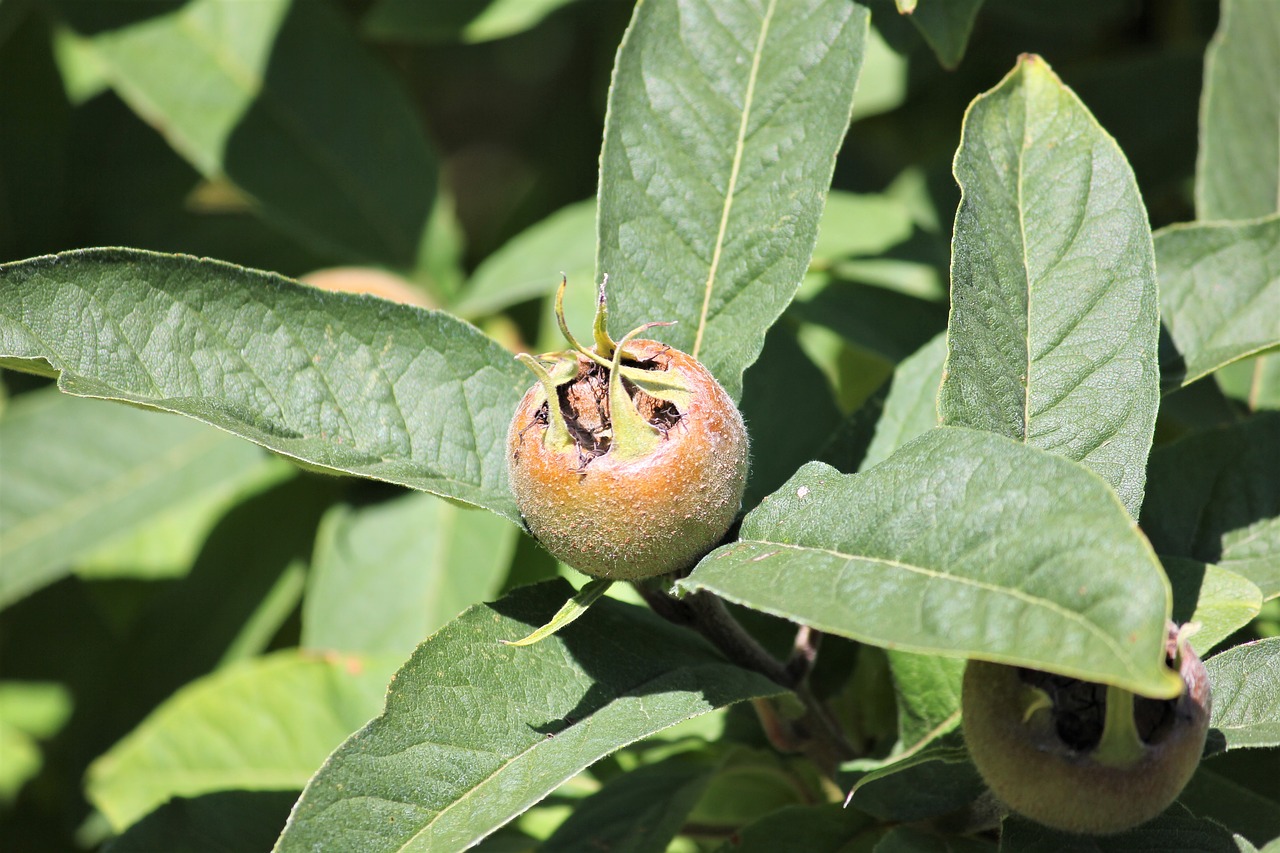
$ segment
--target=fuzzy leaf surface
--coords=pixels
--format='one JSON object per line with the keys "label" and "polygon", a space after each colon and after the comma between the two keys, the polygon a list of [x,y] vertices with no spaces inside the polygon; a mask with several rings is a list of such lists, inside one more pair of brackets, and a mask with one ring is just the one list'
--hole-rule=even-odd
{"label": "fuzzy leaf surface", "polygon": [[507,487],[504,437],[511,415],[528,383],[525,370],[499,345],[451,315],[304,287],[281,277],[220,262],[133,250],[98,249],[68,252],[0,266],[0,356],[8,365],[59,376],[59,388],[70,394],[119,400],[194,417],[317,468],[397,483],[484,507],[516,520],[520,517]]}
{"label": "fuzzy leaf surface", "polygon": [[120,831],[174,796],[195,796],[221,790],[299,790],[341,739],[376,715],[394,659],[335,656],[324,658],[286,651],[236,664],[188,685],[160,705],[132,732],[89,766],[86,788],[90,801],[106,816],[113,829]]}
{"label": "fuzzy leaf surface", "polygon": [[9,405],[0,421],[0,552],[0,608],[67,574],[78,557],[141,526],[162,510],[222,493],[273,468],[273,460],[258,449],[224,433],[187,420],[67,396],[44,390],[24,394]]}
{"label": "fuzzy leaf surface", "polygon": [[520,589],[494,604],[474,607],[422,644],[393,680],[384,713],[342,745],[307,786],[276,849],[282,853],[320,849],[359,849],[367,853],[465,849],[509,821],[596,760],[636,740],[729,703],[780,692],[774,682],[726,663],[698,638],[638,608],[605,597],[566,629],[530,647],[511,647],[498,642],[520,638],[547,621],[573,592],[565,582],[556,582]]}
{"label": "fuzzy leaf surface", "polygon": [[1179,805],[1175,805],[1150,822],[1118,834],[1102,836],[1083,836],[1054,830],[1015,816],[1004,820],[1002,827],[1001,850],[1011,853],[1167,853],[1175,850],[1181,853],[1239,853],[1229,830],[1211,821],[1195,817]]}
{"label": "fuzzy leaf surface", "polygon": [[871,644],[910,651],[987,659],[1122,686],[1140,693],[1167,697],[1181,685],[1163,665],[1163,639],[1170,606],[1170,587],[1153,553],[1107,485],[1072,461],[987,432],[940,427],[911,442],[886,461],[858,475],[842,475],[819,463],[809,464],[744,520],[740,541],[713,551],[678,585],[689,590],[708,589],[732,601]]}
{"label": "fuzzy leaf surface", "polygon": [[405,658],[425,638],[475,603],[495,596],[503,583],[519,534],[513,526],[490,513],[464,508],[430,495],[417,493],[367,507],[337,506],[327,513],[318,531],[303,609],[302,646],[309,649],[372,654],[385,653]]}
{"label": "fuzzy leaf surface", "polygon": [[288,0],[195,0],[146,4],[120,4],[57,0],[72,26],[89,36],[83,44],[96,55],[100,69],[118,95],[207,179],[228,178],[257,202],[268,219],[335,257],[409,267],[414,263],[435,192],[436,163],[409,100],[395,79],[359,46],[342,14],[327,0],[293,3]]}
{"label": "fuzzy leaf surface", "polygon": [[1084,463],[1111,484],[1133,516],[1140,506],[1159,397],[1157,289],[1155,263],[1147,215],[1132,172],[1119,147],[1040,57],[1025,57],[997,87],[973,101],[966,116],[954,172],[963,192],[953,239],[952,298],[946,378],[940,391],[939,407],[944,423],[993,431]]}
{"label": "fuzzy leaf surface", "polygon": [[1280,6],[1270,0],[1222,0],[1218,29],[1206,54],[1195,189],[1198,220],[1229,220],[1250,219],[1280,212]]}
{"label": "fuzzy leaf surface", "polygon": [[1150,492],[1141,516],[1141,526],[1159,554],[1196,559],[1242,575],[1258,586],[1266,600],[1280,595],[1280,453],[1280,413],[1262,413],[1242,422],[1193,435],[1155,450],[1150,458]]}
{"label": "fuzzy leaf surface", "polygon": [[1162,317],[1176,351],[1164,366],[1166,383],[1186,385],[1226,365],[1280,345],[1280,215],[1247,222],[1179,224],[1163,229],[1154,236],[1159,273]]}
{"label": "fuzzy leaf surface", "polygon": [[1280,638],[1273,637],[1227,649],[1205,662],[1213,690],[1213,705],[1210,725],[1225,735],[1226,749],[1270,747],[1280,746]]}
{"label": "fuzzy leaf surface", "polygon": [[654,0],[639,4],[616,60],[601,158],[597,270],[610,276],[612,327],[619,334],[649,321],[679,321],[658,336],[702,361],[736,400],[741,391],[742,371],[759,356],[766,332],[794,295],[809,264],[837,152],[848,126],[870,17],[865,9],[844,0],[765,0],[728,4],[697,0]]}

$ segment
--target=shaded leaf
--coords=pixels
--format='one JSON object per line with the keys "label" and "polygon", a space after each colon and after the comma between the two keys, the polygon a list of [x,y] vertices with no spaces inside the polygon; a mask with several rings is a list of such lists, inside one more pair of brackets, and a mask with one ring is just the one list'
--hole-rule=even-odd
{"label": "shaded leaf", "polygon": [[850,343],[875,353],[892,362],[900,362],[946,328],[947,310],[943,304],[914,297],[876,286],[860,285],[849,282],[834,281],[812,298],[795,304],[792,310],[805,320],[830,328]]}
{"label": "shaded leaf", "polygon": [[1264,844],[1271,839],[1280,837],[1280,804],[1261,795],[1235,782],[1215,769],[1221,762],[1203,762],[1178,798],[1178,802],[1200,817],[1209,818],[1259,844]]}
{"label": "shaded leaf", "polygon": [[601,161],[598,272],[610,274],[612,320],[621,331],[652,321],[680,321],[660,336],[669,344],[702,360],[735,399],[741,394],[741,372],[759,356],[765,333],[792,298],[808,265],[836,155],[848,126],[869,18],[864,8],[839,0],[778,0],[726,5],[699,0],[657,0],[640,4],[618,54],[610,96]]}
{"label": "shaded leaf", "polygon": [[506,485],[505,431],[527,382],[523,369],[499,345],[447,314],[303,287],[277,276],[214,261],[131,250],[78,250],[0,266],[0,353],[7,365],[59,375],[59,387],[70,394],[104,397],[186,414],[319,468],[394,482],[482,506],[518,521],[519,515]]}
{"label": "shaded leaf", "polygon": [[1252,222],[1180,224],[1163,229],[1154,236],[1159,274],[1162,318],[1176,352],[1170,354],[1163,367],[1166,383],[1188,384],[1230,363],[1280,345],[1280,216]]}
{"label": "shaded leaf", "polygon": [[873,770],[858,778],[849,792],[847,805],[885,821],[912,822],[953,812],[978,798],[988,789],[957,736],[937,743],[914,755]]}
{"label": "shaded leaf", "polygon": [[977,13],[984,0],[926,0],[922,5],[914,5],[908,9],[900,2],[898,7],[902,13],[908,14],[911,22],[919,31],[936,55],[940,64],[947,69],[953,69],[958,66],[964,55]]}
{"label": "shaded leaf", "polygon": [[811,268],[825,269],[841,258],[877,255],[909,238],[913,230],[913,219],[905,201],[888,194],[857,194],[833,189],[828,195],[822,213],[811,262]]}
{"label": "shaded leaf", "polygon": [[501,645],[498,640],[517,638],[548,619],[573,592],[565,582],[521,588],[495,604],[473,608],[424,643],[393,680],[385,712],[336,751],[309,784],[276,848],[281,851],[357,848],[368,853],[386,850],[459,850],[479,841],[599,758],[644,736],[731,702],[776,693],[780,688],[762,677],[727,664],[698,638],[638,608],[605,598],[573,625],[540,643],[523,649]]}
{"label": "shaded leaf", "polygon": [[1218,29],[1207,51],[1201,107],[1200,145],[1195,186],[1197,217],[1202,220],[1252,219],[1280,211],[1280,99],[1275,96],[1280,90],[1280,6],[1269,0],[1222,0]]}
{"label": "shaded leaf", "polygon": [[1231,648],[1205,661],[1213,691],[1213,705],[1210,725],[1225,736],[1225,749],[1269,747],[1280,746],[1280,638],[1273,637]]}
{"label": "shaded leaf", "polygon": [[1104,483],[1071,461],[987,432],[938,427],[901,449],[891,458],[860,475],[842,475],[819,463],[809,464],[744,520],[740,541],[710,553],[679,586],[687,590],[708,589],[732,601],[865,642],[910,651],[987,659],[1118,685],[1153,696],[1166,696],[1182,686],[1163,665],[1163,640],[1170,603],[1169,585],[1153,553]]}
{"label": "shaded leaf", "polygon": [[412,267],[435,193],[436,163],[409,101],[396,80],[359,46],[341,14],[327,0],[289,1],[190,0],[140,6],[59,0],[58,5],[98,56],[100,68],[118,94],[207,179],[227,177],[259,203],[268,219],[338,257]]}
{"label": "shaded leaf", "polygon": [[368,36],[395,41],[413,40],[427,42],[454,40],[473,43],[506,37],[532,28],[548,15],[573,0],[453,0],[447,3],[423,3],[416,0],[379,0],[363,19],[363,30]]}
{"label": "shaded leaf", "polygon": [[1221,369],[1215,375],[1223,391],[1229,396],[1244,403],[1252,411],[1280,409],[1280,354],[1264,354],[1244,361],[1234,362]]}
{"label": "shaded leaf", "polygon": [[714,767],[708,761],[686,756],[678,756],[655,764],[643,766],[619,776],[576,806],[572,814],[538,849],[544,853],[594,853],[605,850],[615,853],[664,853],[713,775]]}
{"label": "shaded leaf", "polygon": [[947,343],[945,334],[939,334],[915,353],[904,360],[895,369],[891,385],[882,415],[876,425],[875,433],[860,467],[864,470],[888,458],[899,448],[938,425],[937,396],[942,382]]}
{"label": "shaded leaf", "polygon": [[225,791],[192,798],[176,798],[164,804],[105,846],[104,853],[236,853],[270,849],[286,820],[298,792],[293,791]]}
{"label": "shaded leaf", "polygon": [[65,575],[79,557],[147,523],[158,511],[221,495],[273,469],[272,460],[256,448],[214,429],[182,419],[67,397],[51,389],[27,393],[10,403],[0,421],[0,478],[5,486],[0,492],[0,606],[4,606]]}
{"label": "shaded leaf", "polygon": [[1176,805],[1152,821],[1118,834],[1102,836],[1083,836],[1056,831],[1018,817],[1007,818],[1003,824],[1000,850],[1012,853],[1166,853],[1177,850],[1181,853],[1239,853],[1229,830],[1211,821],[1192,816],[1183,807]]}
{"label": "shaded leaf", "polygon": [[889,651],[887,655],[893,682],[898,715],[899,749],[895,751],[897,756],[919,750],[956,728],[960,721],[961,686],[965,663],[964,659],[915,654],[899,651]]}
{"label": "shaded leaf", "polygon": [[317,538],[303,611],[302,646],[313,649],[406,656],[426,637],[472,605],[495,595],[503,583],[519,533],[513,526],[491,514],[460,507],[430,495],[410,494],[384,503],[356,509],[342,505],[331,510],[322,521]]}
{"label": "shaded leaf", "polygon": [[945,423],[990,430],[1081,461],[1111,483],[1132,515],[1139,511],[1159,397],[1157,295],[1155,265],[1147,215],[1130,167],[1115,143],[1041,58],[1025,56],[999,86],[975,100],[967,113],[954,171],[964,193],[955,222],[949,352],[938,406]]}
{"label": "shaded leaf", "polygon": [[718,853],[775,853],[780,850],[797,849],[812,853],[848,853],[850,842],[869,829],[873,823],[867,816],[853,809],[844,809],[836,804],[790,806],[779,810],[743,828],[732,841],[728,841],[718,849]]}
{"label": "shaded leaf", "polygon": [[959,837],[945,837],[927,830],[910,826],[900,826],[891,829],[873,849],[873,853],[994,853],[998,848],[994,842],[975,838]]}
{"label": "shaded leaf", "polygon": [[517,235],[483,261],[476,269],[453,310],[464,316],[478,316],[495,313],[523,301],[553,294],[563,272],[574,290],[586,289],[591,295],[591,306],[595,305],[595,290],[591,284],[594,268],[596,240],[594,228],[596,215],[594,198],[565,207]]}
{"label": "shaded leaf", "polygon": [[1247,578],[1260,588],[1265,600],[1280,595],[1280,453],[1280,414],[1266,413],[1236,424],[1195,434],[1153,451],[1149,467],[1150,484],[1140,523],[1155,549],[1163,555],[1187,557],[1217,565]]}
{"label": "shaded leaf", "polygon": [[323,658],[287,651],[237,664],[188,685],[159,706],[138,727],[88,768],[86,795],[117,831],[129,826],[172,796],[194,796],[224,790],[298,790],[335,746],[377,712],[394,659],[331,656]]}
{"label": "shaded leaf", "polygon": [[1173,590],[1172,618],[1178,623],[1197,622],[1202,626],[1189,639],[1191,646],[1202,659],[1209,650],[1249,623],[1261,611],[1262,594],[1256,585],[1240,575],[1217,566],[1186,558],[1161,556],[1161,560]]}
{"label": "shaded leaf", "polygon": [[570,598],[546,623],[527,635],[517,640],[500,640],[503,644],[520,647],[528,646],[546,639],[573,622],[585,615],[588,610],[613,584],[612,579],[598,578],[587,583]]}

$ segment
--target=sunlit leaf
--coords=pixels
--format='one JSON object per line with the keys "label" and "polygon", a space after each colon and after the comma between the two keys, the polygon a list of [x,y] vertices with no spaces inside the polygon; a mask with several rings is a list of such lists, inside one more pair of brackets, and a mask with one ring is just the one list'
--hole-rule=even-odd
{"label": "sunlit leaf", "polygon": [[954,171],[963,193],[954,230],[949,354],[938,406],[945,423],[993,431],[1080,461],[1111,483],[1132,515],[1140,508],[1159,397],[1157,288],[1154,258],[1147,214],[1130,167],[1114,141],[1039,57],[1024,57],[999,86],[975,100],[967,113]]}
{"label": "sunlit leaf", "polygon": [[1226,749],[1280,746],[1280,638],[1273,637],[1228,649],[1205,662],[1213,692],[1211,727],[1224,735]]}

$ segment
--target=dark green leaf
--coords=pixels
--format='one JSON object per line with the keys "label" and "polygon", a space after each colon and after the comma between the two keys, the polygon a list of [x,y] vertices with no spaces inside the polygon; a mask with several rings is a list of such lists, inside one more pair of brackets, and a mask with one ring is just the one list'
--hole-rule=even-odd
{"label": "dark green leaf", "polygon": [[1047,828],[1027,820],[1015,817],[1004,820],[1000,850],[1009,853],[1171,853],[1239,853],[1230,831],[1211,821],[1192,816],[1182,807],[1176,805],[1159,817],[1138,827],[1115,835],[1089,836],[1070,834]]}
{"label": "dark green leaf", "polygon": [[915,755],[874,770],[858,778],[849,794],[848,807],[858,809],[885,821],[900,822],[918,821],[952,812],[974,801],[986,791],[986,786],[963,745],[958,745],[959,737],[953,737],[929,747]]}
{"label": "dark green leaf", "polygon": [[1219,761],[1201,763],[1201,765],[1178,798],[1178,802],[1200,817],[1214,820],[1258,844],[1264,844],[1271,839],[1280,837],[1280,803],[1268,799],[1220,774],[1215,768]]}
{"label": "dark green leaf", "polygon": [[1280,638],[1274,637],[1230,648],[1205,662],[1213,690],[1211,727],[1223,733],[1226,749],[1269,747],[1280,746]]}
{"label": "dark green leaf", "polygon": [[1206,57],[1201,109],[1200,146],[1196,179],[1197,217],[1202,220],[1249,219],[1280,212],[1280,100],[1274,96],[1280,89],[1280,6],[1270,0],[1222,0],[1219,26]]}
{"label": "dark green leaf", "polygon": [[170,144],[207,178],[227,177],[259,203],[268,219],[338,256],[410,268],[414,264],[435,191],[436,164],[410,103],[394,78],[359,46],[343,16],[326,0],[290,1],[189,0],[149,6],[58,0],[72,25],[86,35],[114,89],[138,114],[162,131]]}
{"label": "dark green leaf", "polygon": [[394,659],[331,656],[324,658],[287,651],[243,662],[188,685],[158,707],[142,724],[89,767],[86,784],[87,796],[116,830],[124,829],[173,796],[193,796],[223,790],[298,790],[334,747],[377,712]]}
{"label": "dark green leaf", "polygon": [[1280,414],[1265,413],[1233,425],[1193,435],[1155,450],[1150,458],[1150,484],[1140,523],[1156,550],[1163,555],[1187,557],[1217,565],[1247,578],[1261,589],[1265,600],[1280,595],[1280,453]]}
{"label": "dark green leaf", "polygon": [[425,642],[393,680],[384,713],[338,749],[306,788],[277,850],[356,849],[369,853],[386,850],[459,850],[475,843],[550,793],[557,785],[605,755],[640,738],[724,704],[779,692],[773,682],[725,663],[693,635],[639,609],[605,598],[569,628],[535,645],[523,649],[500,644],[544,623],[573,592],[567,584],[560,582],[520,589],[495,604],[473,608]]}
{"label": "dark green leaf", "polygon": [[1280,345],[1280,216],[1249,222],[1175,225],[1157,232],[1155,241],[1163,321],[1175,350],[1163,366],[1166,384],[1188,384],[1230,363]]}
{"label": "dark green leaf", "polygon": [[571,815],[538,849],[543,853],[664,853],[713,775],[715,767],[708,761],[688,756],[678,756],[655,764],[643,766],[619,776],[579,804]]}
{"label": "dark green leaf", "polygon": [[909,826],[899,826],[890,830],[874,848],[872,853],[995,853],[997,845],[990,841],[964,837],[945,837],[921,828]]}
{"label": "dark green leaf", "polygon": [[810,322],[830,328],[848,342],[877,354],[892,362],[899,362],[915,352],[937,334],[946,328],[947,310],[943,304],[914,297],[876,286],[834,281],[813,298],[796,304],[793,309],[797,315]]}
{"label": "dark green leaf", "polygon": [[0,491],[0,606],[5,606],[68,573],[76,559],[103,544],[129,534],[158,512],[223,494],[248,481],[283,474],[262,451],[214,429],[179,418],[70,398],[49,389],[23,395],[8,406],[0,420],[0,479],[5,485]]}
{"label": "dark green leaf", "polygon": [[902,752],[909,753],[917,751],[954,729],[960,722],[961,685],[965,660],[890,650],[888,659],[893,681],[899,721],[899,745]]}
{"label": "dark green leaf", "polygon": [[104,853],[240,853],[269,849],[278,835],[297,796],[295,791],[226,791],[193,798],[176,798],[158,808],[104,848]]}
{"label": "dark green leaf", "polygon": [[430,495],[410,494],[382,504],[356,509],[341,505],[326,515],[318,534],[303,612],[302,646],[313,649],[407,656],[422,640],[473,604],[491,598],[500,590],[520,532],[494,515],[461,507]]}
{"label": "dark green leaf", "polygon": [[864,848],[850,846],[855,839],[867,835],[873,823],[863,814],[853,809],[843,809],[837,804],[819,805],[791,806],[775,812],[747,826],[718,849],[717,853],[776,853],[783,850],[802,850],[806,853],[850,853]]}
{"label": "dark green leaf", "polygon": [[189,415],[319,468],[394,482],[485,507],[516,521],[519,516],[506,484],[505,432],[527,382],[526,371],[499,345],[447,314],[302,287],[280,277],[209,260],[128,250],[82,250],[0,266],[0,357],[25,360],[21,366],[60,374],[60,388],[70,394],[104,397]]}
{"label": "dark green leaf", "polygon": [[712,552],[679,586],[688,590],[707,589],[733,601],[865,642],[912,651],[989,659],[1122,686],[1154,696],[1166,696],[1182,687],[1163,665],[1165,628],[1170,606],[1170,588],[1157,560],[1105,482],[1069,460],[987,432],[938,427],[901,449],[891,458],[860,475],[842,475],[819,463],[810,464],[745,518],[740,541]]}
{"label": "dark green leaf", "polygon": [[810,259],[836,153],[847,129],[869,21],[865,9],[843,0],[769,0],[747,4],[654,0],[640,4],[617,57],[601,159],[598,270],[611,276],[612,321],[621,332],[649,321],[680,321],[661,335],[668,343],[701,359],[735,399],[740,395],[742,371],[758,357],[767,330],[793,297]]}
{"label": "dark green leaf", "polygon": [[1040,58],[1025,56],[999,86],[974,101],[967,113],[954,171],[964,193],[955,224],[949,354],[938,406],[945,423],[994,431],[1082,462],[1111,483],[1132,515],[1139,511],[1159,398],[1157,289],[1154,257],[1146,211],[1128,163],[1114,142]]}
{"label": "dark green leaf", "polygon": [[977,13],[984,0],[924,0],[923,4],[917,5],[909,12],[910,19],[936,54],[940,63],[944,68],[953,69],[958,66],[964,55]]}

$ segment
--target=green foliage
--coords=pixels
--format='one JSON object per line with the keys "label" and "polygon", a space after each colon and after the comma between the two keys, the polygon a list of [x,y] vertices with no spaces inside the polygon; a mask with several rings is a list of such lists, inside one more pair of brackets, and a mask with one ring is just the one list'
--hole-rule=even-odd
{"label": "green foliage", "polygon": [[[1272,0],[1194,4],[987,0],[596,0],[464,0],[159,0],[132,3],[14,0],[0,4],[0,836],[20,850],[199,851],[403,850],[856,851],[1273,851],[1280,843],[1280,638],[1280,170],[1280,13]],[[507,484],[507,424],[531,379],[514,354],[564,348],[552,298],[563,273],[570,330],[589,341],[598,280],[608,275],[613,336],[655,320],[649,334],[699,357],[737,401],[750,431],[752,465],[740,519],[692,571],[639,584],[577,583],[527,535]],[[1066,837],[1005,813],[986,790],[961,737],[960,682],[967,658],[1022,665],[1165,698],[1179,690],[1162,661],[1168,619],[1184,624],[1214,687],[1207,759],[1166,814],[1115,837]],[[335,274],[356,296],[304,284]]]}

